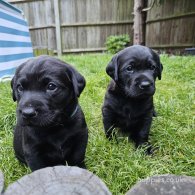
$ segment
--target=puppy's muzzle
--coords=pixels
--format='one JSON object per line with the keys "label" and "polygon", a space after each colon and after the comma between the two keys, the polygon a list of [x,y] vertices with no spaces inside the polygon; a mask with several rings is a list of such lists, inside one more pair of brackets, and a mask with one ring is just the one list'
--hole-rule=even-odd
{"label": "puppy's muzzle", "polygon": [[147,73],[141,73],[143,74],[138,74],[134,81],[134,85],[138,88],[139,88],[139,90],[143,91],[152,90],[150,89],[154,88],[154,80],[152,76],[153,75],[151,75]]}
{"label": "puppy's muzzle", "polygon": [[153,84],[154,83],[148,80],[144,81],[142,81],[138,84],[140,85],[138,85],[141,90],[146,90],[150,88]]}
{"label": "puppy's muzzle", "polygon": [[37,116],[37,112],[34,107],[28,106],[29,107],[25,107],[19,111],[21,112],[23,118],[26,119],[31,119],[36,117]]}

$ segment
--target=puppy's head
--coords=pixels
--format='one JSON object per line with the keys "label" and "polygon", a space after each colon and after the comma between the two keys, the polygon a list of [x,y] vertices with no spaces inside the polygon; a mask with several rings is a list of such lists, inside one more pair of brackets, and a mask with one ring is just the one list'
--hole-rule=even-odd
{"label": "puppy's head", "polygon": [[161,79],[161,75],[163,68],[162,64],[160,62],[159,56],[154,51],[147,47],[139,45],[134,45],[123,50],[116,54],[112,59],[108,65],[106,69],[107,74],[111,77],[122,90],[126,96],[134,98],[142,98],[146,97],[151,96],[155,93],[155,82],[156,78]]}
{"label": "puppy's head", "polygon": [[67,115],[71,115],[71,113],[77,105],[77,99],[80,95],[85,86],[85,80],[83,76],[79,73],[71,66],[55,58],[47,56],[41,56],[29,60],[18,67],[14,76],[11,82],[12,92],[14,101],[17,101],[17,118],[20,123],[29,125],[42,126],[48,126],[54,124],[61,123],[62,118]]}

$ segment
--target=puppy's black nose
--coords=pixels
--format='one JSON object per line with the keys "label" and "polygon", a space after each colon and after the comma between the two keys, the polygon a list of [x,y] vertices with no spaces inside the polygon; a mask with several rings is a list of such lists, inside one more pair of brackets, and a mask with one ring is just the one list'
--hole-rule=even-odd
{"label": "puppy's black nose", "polygon": [[140,90],[141,89],[145,89],[149,88],[152,84],[151,82],[147,81],[142,81],[139,85]]}
{"label": "puppy's black nose", "polygon": [[21,112],[23,117],[26,118],[32,118],[36,116],[37,114],[37,113],[33,107],[25,107],[27,108],[23,108]]}

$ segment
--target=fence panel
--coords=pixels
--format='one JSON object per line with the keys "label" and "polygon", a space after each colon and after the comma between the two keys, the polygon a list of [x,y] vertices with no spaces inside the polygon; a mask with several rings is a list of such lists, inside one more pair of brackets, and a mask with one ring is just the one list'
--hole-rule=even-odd
{"label": "fence panel", "polygon": [[[59,0],[59,14],[60,16],[61,40],[62,49],[63,53],[70,52],[100,51],[105,49],[105,45],[106,38],[110,35],[129,34],[132,38],[133,13],[133,1],[125,0]],[[54,0],[8,0],[19,8],[22,9],[27,19],[30,26],[30,30],[34,49],[35,48],[39,47],[43,48],[47,48],[56,52],[57,48],[55,25]]]}
{"label": "fence panel", "polygon": [[180,48],[191,47],[195,46],[195,5],[194,0],[163,0],[160,5],[157,0],[153,5],[154,0],[148,0],[148,7],[153,6],[147,13],[146,30],[146,45],[156,49],[161,48]]}

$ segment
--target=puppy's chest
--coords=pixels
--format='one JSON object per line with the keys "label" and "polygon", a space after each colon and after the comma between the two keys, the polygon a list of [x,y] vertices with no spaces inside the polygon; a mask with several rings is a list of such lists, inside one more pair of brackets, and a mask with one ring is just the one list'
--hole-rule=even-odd
{"label": "puppy's chest", "polygon": [[146,117],[150,115],[151,109],[150,107],[144,107],[138,104],[138,105],[126,102],[125,104],[118,104],[118,109],[116,109],[117,111],[118,118],[119,123],[120,123],[127,126],[134,124],[138,122]]}
{"label": "puppy's chest", "polygon": [[122,118],[125,120],[131,121],[135,120],[134,121],[138,119],[141,114],[142,116],[142,111],[138,111],[138,110],[129,105],[121,105],[119,109],[118,110],[119,112],[118,113],[122,120]]}
{"label": "puppy's chest", "polygon": [[54,132],[37,132],[33,134],[28,134],[27,133],[25,142],[26,140],[27,145],[32,145],[36,146],[36,148],[42,147],[47,148],[47,147],[53,150],[59,150],[63,148],[66,144],[71,145],[70,143],[69,143],[72,137],[71,133],[67,133],[65,129],[60,130],[58,129],[55,133],[55,129]]}

